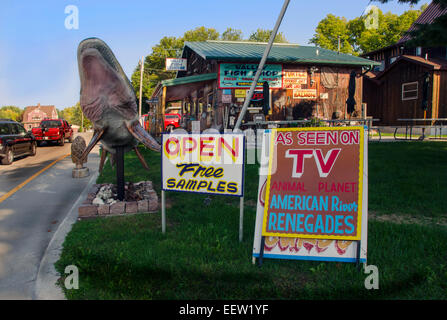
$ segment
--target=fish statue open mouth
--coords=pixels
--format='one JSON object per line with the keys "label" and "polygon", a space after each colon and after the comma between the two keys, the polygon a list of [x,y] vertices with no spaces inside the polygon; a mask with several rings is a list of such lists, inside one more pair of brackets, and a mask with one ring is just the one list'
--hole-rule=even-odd
{"label": "fish statue open mouth", "polygon": [[148,169],[146,162],[138,150],[137,146],[140,141],[149,149],[160,152],[161,146],[141,125],[138,118],[138,111],[135,94],[132,86],[115,56],[105,42],[97,38],[89,38],[82,41],[78,47],[77,56],[81,86],[80,95],[80,105],[85,116],[92,122],[94,131],[92,139],[82,155],[82,159],[86,158],[88,154],[100,140],[105,151],[101,154],[101,170],[108,152],[114,157],[117,148],[124,148],[124,153],[133,149],[144,167]]}

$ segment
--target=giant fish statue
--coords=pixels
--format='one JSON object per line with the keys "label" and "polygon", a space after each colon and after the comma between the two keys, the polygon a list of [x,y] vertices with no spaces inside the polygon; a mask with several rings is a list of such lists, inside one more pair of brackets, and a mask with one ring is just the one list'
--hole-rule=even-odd
{"label": "giant fish statue", "polygon": [[80,92],[80,105],[85,116],[92,122],[94,131],[92,139],[80,158],[85,159],[94,146],[100,141],[104,149],[101,156],[100,171],[106,158],[107,152],[114,156],[118,147],[124,148],[124,152],[134,150],[144,167],[148,169],[147,164],[137,148],[138,143],[141,142],[150,149],[159,152],[161,148],[155,139],[143,129],[139,122],[136,97],[132,86],[112,51],[105,42],[97,38],[90,38],[82,40],[78,47],[77,55],[81,87]]}

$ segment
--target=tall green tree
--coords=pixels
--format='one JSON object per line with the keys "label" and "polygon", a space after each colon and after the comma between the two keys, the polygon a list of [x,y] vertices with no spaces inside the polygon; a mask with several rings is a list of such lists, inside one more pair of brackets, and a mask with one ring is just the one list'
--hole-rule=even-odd
{"label": "tall green tree", "polygon": [[[444,15],[437,18],[430,24],[419,24],[417,29],[410,33],[412,39],[408,43],[409,46],[415,46],[438,47],[447,46],[447,15]],[[433,0],[433,2],[439,4],[441,8],[447,8],[447,0]],[[398,0],[398,2],[403,3],[417,4],[421,0]],[[374,0],[382,3],[386,3],[392,0]]]}
{"label": "tall green tree", "polygon": [[[309,42],[324,48],[334,50],[338,50],[338,39],[340,36],[340,52],[357,55],[363,53],[373,51],[396,43],[404,34],[425,8],[424,6],[417,10],[409,10],[400,15],[394,14],[390,12],[384,13],[378,8],[376,17],[372,17],[373,12],[369,12],[369,14],[349,20],[343,17],[339,17],[329,14],[318,23],[314,35]],[[375,25],[368,26],[369,19],[379,19]]]}
{"label": "tall green tree", "polygon": [[[144,60],[143,87],[142,112],[145,113],[149,110],[146,101],[152,94],[155,87],[159,81],[175,77],[175,72],[170,72],[165,70],[165,64],[166,58],[171,58],[180,57],[185,41],[198,41],[215,40],[219,39],[219,32],[212,28],[207,28],[202,26],[185,32],[182,37],[164,36],[157,45],[153,46],[151,54],[147,55]],[[140,64],[135,69],[131,77],[131,81],[138,100],[139,98],[140,76]]]}
{"label": "tall green tree", "polygon": [[70,107],[64,108],[61,112],[63,119],[67,120],[69,124],[80,126],[81,126],[82,118],[84,119],[82,127],[85,128],[90,128],[92,125],[89,119],[84,116],[83,118],[82,116],[82,112],[79,101],[76,105]]}
{"label": "tall green tree", "polygon": [[[268,42],[273,31],[273,30],[264,29],[258,28],[257,30],[250,35],[248,39],[249,41],[264,42]],[[278,32],[276,36],[275,37],[274,42],[279,43],[286,43],[288,42],[285,36],[282,32]]]}
{"label": "tall green tree", "polygon": [[314,36],[310,40],[309,42],[317,45],[323,48],[334,50],[338,50],[338,44],[340,38],[340,52],[345,53],[353,53],[354,49],[350,41],[351,40],[350,33],[348,27],[348,20],[344,17],[338,17],[332,14],[328,14],[324,19],[320,21],[316,28]]}
{"label": "tall green tree", "polygon": [[183,40],[186,41],[199,41],[214,40],[218,40],[220,35],[218,31],[216,29],[212,28],[207,28],[203,26],[197,28],[193,30],[186,31],[183,36]]}
{"label": "tall green tree", "polygon": [[0,118],[11,119],[15,121],[22,121],[24,110],[16,106],[4,106],[0,108]]}
{"label": "tall green tree", "polygon": [[222,33],[221,38],[221,40],[228,41],[241,41],[243,40],[243,36],[242,31],[238,29],[228,28]]}

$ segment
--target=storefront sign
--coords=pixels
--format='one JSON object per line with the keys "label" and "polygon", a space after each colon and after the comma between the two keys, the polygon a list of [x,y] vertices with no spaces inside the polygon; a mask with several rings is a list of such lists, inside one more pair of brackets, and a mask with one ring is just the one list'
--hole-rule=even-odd
{"label": "storefront sign", "polygon": [[[226,63],[221,63],[219,66],[219,89],[228,88],[250,88],[257,70],[258,64],[227,63]],[[278,64],[266,64],[261,74],[257,84],[257,89],[262,89],[263,84],[266,80],[271,88],[282,88],[282,65]]]}
{"label": "storefront sign", "polygon": [[187,71],[187,59],[179,58],[166,58],[166,70],[169,71]]}
{"label": "storefront sign", "polygon": [[214,194],[238,196],[243,196],[244,141],[244,134],[173,134],[163,134],[162,141],[162,189],[165,191],[177,191]]}
{"label": "storefront sign", "polygon": [[307,84],[307,79],[308,75],[306,71],[284,71],[283,74],[283,88],[286,89],[301,89],[301,85],[303,84]]}
{"label": "storefront sign", "polygon": [[231,93],[230,95],[223,94],[222,97],[222,103],[231,103],[232,101],[232,97]]}
{"label": "storefront sign", "polygon": [[329,98],[329,94],[326,92],[324,93],[320,93],[320,99],[328,99]]}
{"label": "storefront sign", "polygon": [[268,258],[328,261],[356,262],[359,257],[361,262],[366,262],[367,248],[368,199],[367,182],[367,141],[364,137],[364,127],[338,127],[334,128],[267,129],[263,139],[258,192],[257,212],[253,248],[253,257],[259,257],[261,250],[261,237],[265,236],[263,257]]}
{"label": "storefront sign", "polygon": [[284,89],[301,89],[301,85],[303,84],[307,84],[307,79],[283,79],[283,83]]}
{"label": "storefront sign", "polygon": [[290,78],[303,79],[307,79],[308,74],[307,73],[306,71],[284,71],[283,74],[284,78]]}
{"label": "storefront sign", "polygon": [[317,90],[315,89],[294,89],[293,92],[293,99],[306,99],[313,100],[317,99]]}
{"label": "storefront sign", "polygon": [[[251,101],[259,101],[263,100],[264,97],[263,92],[264,91],[255,91],[252,96]],[[248,91],[247,89],[247,93],[248,95]]]}
{"label": "storefront sign", "polygon": [[238,98],[245,98],[247,93],[247,90],[243,89],[235,89],[235,97]]}
{"label": "storefront sign", "polygon": [[267,236],[278,236],[328,239],[359,240],[361,231],[363,160],[363,127],[342,127],[338,128],[314,128],[276,129],[272,130],[271,140],[270,167],[267,181],[263,228],[262,235]]}

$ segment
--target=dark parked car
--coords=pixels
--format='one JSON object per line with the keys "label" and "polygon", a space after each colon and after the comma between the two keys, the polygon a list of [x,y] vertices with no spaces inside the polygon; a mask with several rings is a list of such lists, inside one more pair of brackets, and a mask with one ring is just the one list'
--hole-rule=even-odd
{"label": "dark parked car", "polygon": [[0,160],[1,164],[7,165],[13,162],[14,158],[25,155],[29,155],[34,156],[36,153],[36,142],[35,138],[32,133],[26,131],[22,124],[12,120],[8,119],[0,119]]}

